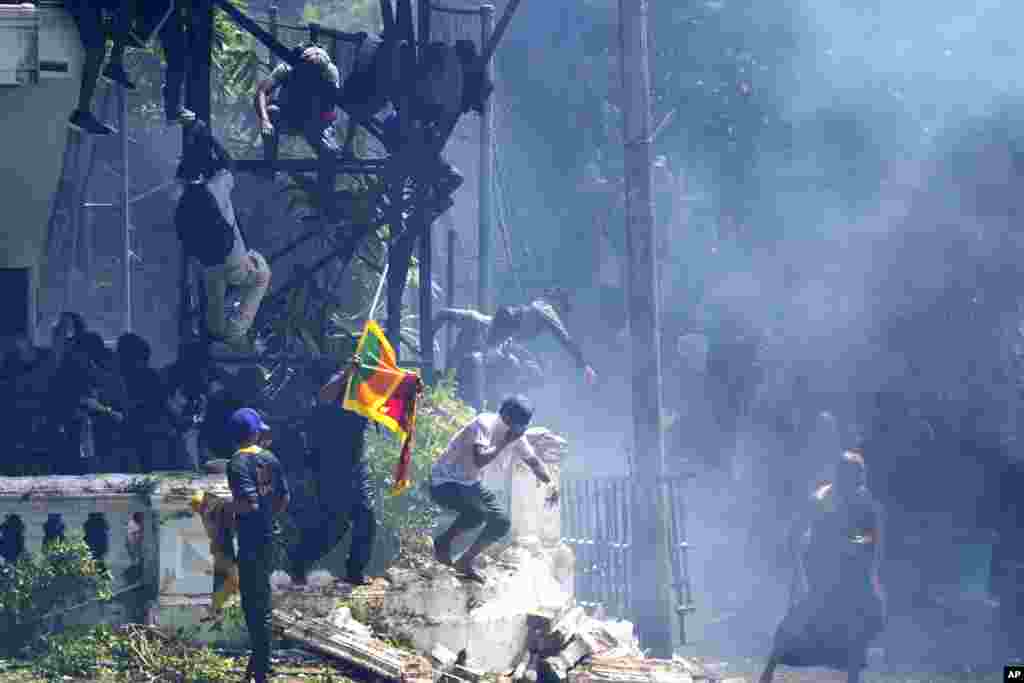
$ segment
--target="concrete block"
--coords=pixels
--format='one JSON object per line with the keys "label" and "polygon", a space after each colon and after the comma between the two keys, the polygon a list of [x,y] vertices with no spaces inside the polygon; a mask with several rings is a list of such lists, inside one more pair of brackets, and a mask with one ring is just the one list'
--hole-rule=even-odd
{"label": "concrete block", "polygon": [[451,669],[455,665],[457,658],[457,654],[440,644],[436,644],[430,651],[430,655],[436,667],[444,671]]}

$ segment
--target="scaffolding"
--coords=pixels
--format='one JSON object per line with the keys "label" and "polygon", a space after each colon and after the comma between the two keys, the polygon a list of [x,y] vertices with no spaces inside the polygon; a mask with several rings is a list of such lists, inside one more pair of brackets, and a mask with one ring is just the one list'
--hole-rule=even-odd
{"label": "scaffolding", "polygon": [[[387,137],[378,118],[350,116],[343,153],[333,158],[238,159],[236,172],[263,173],[269,170],[314,175],[320,225],[268,259],[272,262],[323,233],[332,217],[332,202],[338,174],[361,175],[377,180],[384,188],[374,219],[351,230],[343,240],[314,263],[298,272],[265,296],[255,327],[266,325],[289,292],[302,285],[331,262],[350,263],[362,239],[382,225],[389,225],[386,331],[397,353],[401,354],[401,301],[412,256],[418,255],[420,274],[420,362],[425,380],[432,381],[435,367],[432,293],[433,269],[432,226],[438,215],[425,209],[426,197],[436,164],[462,113],[426,124],[420,120],[412,96],[427,49],[433,39],[467,35],[464,26],[458,31],[453,22],[460,17],[479,17],[479,38],[474,40],[482,69],[490,73],[491,58],[520,1],[511,0],[493,31],[494,8],[490,5],[469,9],[447,7],[424,0],[411,0],[379,0],[383,30],[380,48],[400,60],[402,74],[389,99],[398,121],[398,136]],[[47,232],[47,261],[51,315],[75,308],[80,283],[94,281],[94,241],[92,214],[102,212],[119,216],[120,331],[133,330],[132,285],[134,254],[131,205],[174,184],[171,180],[138,196],[129,197],[128,166],[127,101],[121,86],[109,85],[99,115],[117,118],[117,134],[96,139],[73,130],[68,132],[61,176]],[[308,43],[325,47],[344,77],[354,67],[358,50],[369,37],[364,33],[345,32],[313,23],[298,27],[279,23],[276,7],[270,7],[268,20],[256,21],[227,0],[193,0],[187,47],[190,57],[185,78],[185,106],[211,125],[211,77],[214,13],[219,10],[268,49],[271,63],[295,60],[293,51],[279,40],[282,32],[301,33]],[[486,97],[480,123],[479,305],[484,311],[491,307],[489,267],[492,224],[493,117]],[[182,252],[180,259],[178,317],[179,347],[205,339],[205,299],[199,265]],[[95,201],[90,196],[99,148],[114,144],[118,194],[115,201]],[[386,149],[381,158],[361,158],[351,152],[351,142],[358,126]],[[216,358],[221,362],[249,362],[259,359],[241,355]],[[183,132],[183,155],[188,152]],[[432,27],[435,12],[441,19]]]}
{"label": "scaffolding", "polygon": [[[135,196],[130,196],[128,172],[129,137],[127,131],[127,97],[122,86],[111,84],[106,89],[100,109],[100,118],[117,120],[114,135],[96,137],[71,129],[67,132],[61,172],[46,233],[46,316],[55,318],[63,311],[73,310],[81,303],[83,294],[92,294],[98,278],[96,249],[98,242],[97,226],[110,226],[108,220],[96,219],[96,214],[117,217],[117,253],[113,260],[118,264],[119,304],[117,329],[122,333],[134,331],[132,287],[134,264],[139,260],[134,248],[135,228],[131,220],[131,209],[134,204],[171,187],[174,181],[164,182]],[[110,202],[93,199],[94,176],[99,166],[100,152],[110,150],[114,165],[103,165],[116,176],[116,198]]]}
{"label": "scaffolding", "polygon": [[[390,100],[398,119],[398,136],[387,138],[376,118],[350,118],[344,150],[349,153],[351,139],[357,125],[379,141],[387,152],[383,158],[364,159],[345,152],[334,158],[281,159],[271,162],[261,159],[236,159],[235,168],[240,172],[264,173],[269,170],[296,173],[315,172],[321,224],[329,220],[335,178],[339,173],[370,176],[380,181],[385,189],[377,219],[352,230],[347,239],[313,265],[294,275],[264,298],[256,326],[266,321],[291,290],[308,282],[320,269],[337,260],[348,264],[362,240],[379,225],[389,225],[386,331],[397,353],[401,353],[400,325],[401,301],[412,255],[418,251],[420,274],[420,361],[425,381],[432,382],[435,369],[431,287],[433,276],[432,225],[435,219],[423,207],[433,165],[449,139],[461,114],[428,128],[419,121],[412,100],[415,78],[432,38],[432,13],[480,17],[479,53],[482,69],[488,64],[520,1],[512,0],[492,32],[494,9],[490,4],[473,10],[446,7],[419,0],[414,13],[411,0],[380,0],[383,31],[381,48],[400,59],[402,78]],[[268,48],[272,59],[291,60],[294,54],[278,40],[281,30],[306,29],[311,44],[323,45],[343,73],[355,63],[355,52],[368,37],[365,33],[349,33],[312,23],[300,28],[278,23],[276,9],[271,8],[269,22],[257,22],[226,0],[197,0],[194,4],[190,72],[186,80],[186,104],[201,120],[210,120],[210,48],[214,10],[218,9]],[[484,308],[490,308],[489,273],[491,218],[492,120],[486,99],[481,119],[480,302]],[[203,337],[203,297],[194,266],[183,256],[180,286],[179,327],[182,345]],[[313,229],[283,251],[287,252],[320,233]],[[218,357],[221,362],[247,362],[245,355]]]}

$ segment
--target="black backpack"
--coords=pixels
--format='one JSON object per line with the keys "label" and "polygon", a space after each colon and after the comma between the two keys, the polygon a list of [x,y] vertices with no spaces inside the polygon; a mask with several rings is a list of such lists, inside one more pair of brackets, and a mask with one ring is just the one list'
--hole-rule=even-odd
{"label": "black backpack", "polygon": [[205,183],[190,183],[185,185],[184,192],[178,203],[175,214],[175,220],[177,232],[186,253],[198,259],[203,266],[210,267],[224,264],[234,246],[235,234],[234,227],[221,210],[216,199]]}

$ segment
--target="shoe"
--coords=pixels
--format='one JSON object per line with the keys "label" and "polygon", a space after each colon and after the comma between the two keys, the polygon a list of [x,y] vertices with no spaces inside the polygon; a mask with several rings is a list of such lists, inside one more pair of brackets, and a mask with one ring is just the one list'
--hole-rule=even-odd
{"label": "shoe", "polygon": [[471,567],[463,566],[456,566],[457,575],[461,578],[481,584],[485,584],[487,579]]}
{"label": "shoe", "polygon": [[102,74],[105,79],[116,83],[127,90],[135,91],[136,85],[130,80],[127,73],[121,64],[108,63],[103,70]]}
{"label": "shoe", "polygon": [[75,110],[69,118],[68,123],[69,127],[77,131],[92,135],[110,135],[116,133],[117,130],[97,120],[92,113],[79,110]]}

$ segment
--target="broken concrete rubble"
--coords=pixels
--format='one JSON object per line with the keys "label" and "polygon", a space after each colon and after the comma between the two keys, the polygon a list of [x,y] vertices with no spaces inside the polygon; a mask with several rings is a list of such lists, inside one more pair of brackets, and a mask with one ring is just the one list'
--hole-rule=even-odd
{"label": "broken concrete rubble", "polygon": [[[412,664],[417,671],[424,668],[418,656],[390,646],[359,631],[351,630],[346,624],[341,627],[329,621],[296,613],[289,613],[282,610],[273,610],[273,624],[282,636],[302,643],[312,649],[328,656],[343,660],[382,677],[392,680],[406,680],[406,675]],[[429,680],[431,668],[428,663],[425,668]]]}
{"label": "broken concrete rubble", "polygon": [[451,569],[435,564],[427,571],[393,569],[388,572],[390,587],[380,615],[380,622],[391,632],[412,642],[419,651],[429,652],[437,643],[453,651],[467,650],[485,671],[512,671],[525,647],[528,634],[528,616],[535,611],[563,612],[571,603],[571,596],[564,591],[555,576],[553,552],[539,544],[515,543],[481,571],[488,581],[483,586],[461,580]]}

